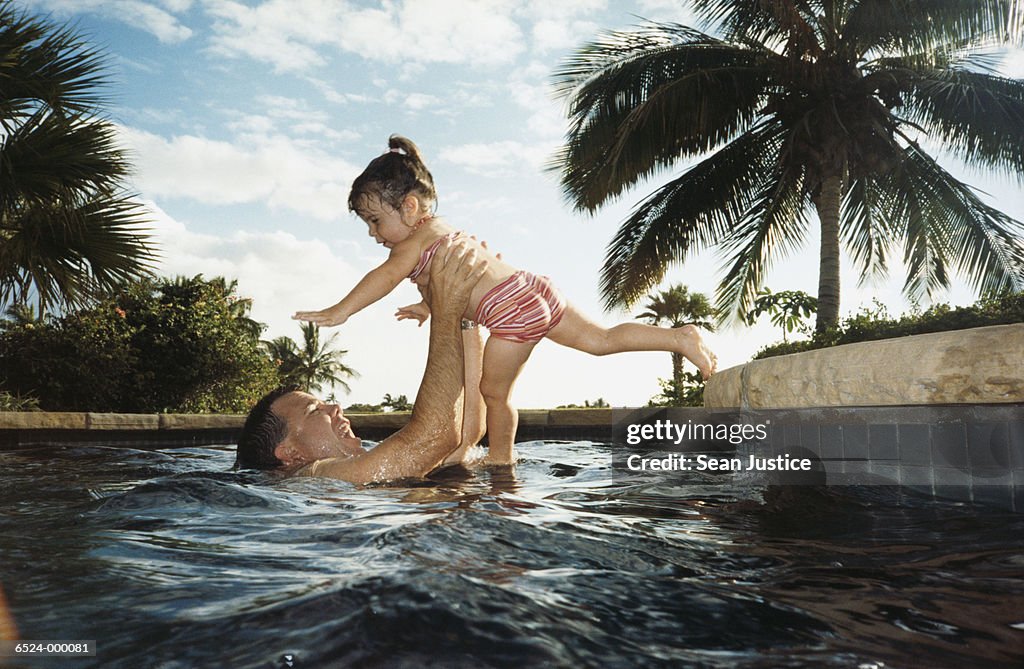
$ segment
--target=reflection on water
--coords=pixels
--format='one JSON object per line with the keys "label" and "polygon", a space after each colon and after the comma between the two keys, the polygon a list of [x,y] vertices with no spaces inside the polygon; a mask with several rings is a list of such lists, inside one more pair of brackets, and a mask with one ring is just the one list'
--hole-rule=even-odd
{"label": "reflection on water", "polygon": [[1020,667],[1024,658],[1024,516],[967,506],[888,497],[882,489],[729,490],[708,479],[680,487],[651,478],[611,479],[610,445],[538,442],[519,446],[523,460],[516,469],[447,470],[424,482],[363,488],[328,480],[294,479],[230,472],[232,448],[202,448],[156,451],[68,446],[0,453],[0,578],[23,639],[96,639],[97,658],[32,660],[32,667],[333,667]]}

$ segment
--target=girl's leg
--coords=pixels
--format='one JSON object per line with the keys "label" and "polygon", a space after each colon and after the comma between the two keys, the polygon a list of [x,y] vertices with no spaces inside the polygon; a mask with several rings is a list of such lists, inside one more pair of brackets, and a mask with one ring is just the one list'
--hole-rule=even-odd
{"label": "girl's leg", "polygon": [[680,353],[698,367],[703,377],[708,378],[716,369],[717,359],[704,343],[698,328],[688,325],[677,328],[665,328],[637,323],[625,323],[606,329],[589,319],[568,303],[560,323],[548,333],[547,337],[559,344],[595,355],[602,355],[630,351],[645,351],[650,350]]}
{"label": "girl's leg", "polygon": [[511,405],[510,401],[513,385],[536,344],[517,343],[492,336],[488,338],[484,351],[483,372],[480,387],[486,406],[486,414],[489,451],[488,461],[492,464],[511,464],[513,460],[513,444],[518,422],[518,413]]}

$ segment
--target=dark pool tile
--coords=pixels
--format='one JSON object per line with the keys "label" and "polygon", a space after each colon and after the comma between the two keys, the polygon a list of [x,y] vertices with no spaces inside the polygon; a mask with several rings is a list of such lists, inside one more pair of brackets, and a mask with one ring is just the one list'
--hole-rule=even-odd
{"label": "dark pool tile", "polygon": [[899,458],[897,435],[897,426],[892,424],[873,424],[869,426],[869,455],[872,460],[878,460],[894,462]]}
{"label": "dark pool tile", "polygon": [[900,484],[900,471],[899,467],[893,464],[881,464],[873,460],[871,470],[874,475],[879,478],[879,484]]}
{"label": "dark pool tile", "polygon": [[1007,423],[975,423],[966,425],[966,431],[968,450],[968,455],[972,469],[977,468],[995,467],[1009,469],[1010,463]]}
{"label": "dark pool tile", "polygon": [[933,479],[935,487],[944,486],[969,486],[971,482],[971,475],[966,471],[958,468],[944,467],[933,467]]}
{"label": "dark pool tile", "polygon": [[843,430],[843,457],[847,460],[867,459],[869,457],[868,442],[868,429],[866,425],[846,425]]}
{"label": "dark pool tile", "polygon": [[799,424],[786,424],[784,430],[784,445],[786,448],[800,445],[801,429]]}
{"label": "dark pool tile", "polygon": [[899,458],[902,465],[907,466],[927,466],[931,464],[930,432],[929,424],[900,424],[898,428],[899,450]]}
{"label": "dark pool tile", "polygon": [[1013,510],[1019,512],[1024,512],[1024,471],[1014,471],[1013,473],[1014,481],[1012,494],[1014,507]]}
{"label": "dark pool tile", "polygon": [[1013,477],[1012,473],[1009,469],[1001,468],[981,468],[971,470],[972,485],[977,486],[981,485],[988,486],[995,486],[1004,487],[1008,489],[1012,487],[1013,483]]}
{"label": "dark pool tile", "polygon": [[799,425],[799,444],[803,447],[808,449],[816,453],[820,453],[821,440],[818,422],[812,422]]}
{"label": "dark pool tile", "polygon": [[1012,421],[1008,423],[1008,447],[1010,460],[1012,468],[1018,470],[1024,470],[1024,421]]}
{"label": "dark pool tile", "polygon": [[900,480],[902,485],[918,488],[919,487],[926,487],[929,491],[933,484],[933,472],[931,466],[919,466],[907,465],[903,463],[900,468]]}
{"label": "dark pool tile", "polygon": [[959,423],[939,423],[931,425],[932,459],[933,464],[937,466],[948,466],[966,469],[968,465],[966,438],[963,425]]}
{"label": "dark pool tile", "polygon": [[822,424],[819,429],[820,444],[819,453],[823,459],[837,459],[842,458],[843,454],[842,444],[843,432],[843,427],[838,425],[831,424]]}

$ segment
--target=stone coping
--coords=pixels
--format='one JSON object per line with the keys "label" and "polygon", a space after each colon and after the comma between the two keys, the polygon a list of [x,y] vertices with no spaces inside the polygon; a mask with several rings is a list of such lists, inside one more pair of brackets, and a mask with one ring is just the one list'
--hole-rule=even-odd
{"label": "stone coping", "polygon": [[758,360],[719,372],[708,381],[704,394],[706,408],[747,408],[752,409],[1019,403],[1024,401],[1024,323],[918,335],[845,345]]}
{"label": "stone coping", "polygon": [[[0,412],[0,430],[137,430],[141,431],[168,430],[222,430],[239,429],[244,425],[245,415],[239,414],[134,414],[79,412]],[[586,409],[520,410],[520,425],[567,427],[611,426],[612,412],[610,408]],[[410,412],[394,412],[374,414],[346,413],[357,433],[360,429],[399,429],[409,421]]]}

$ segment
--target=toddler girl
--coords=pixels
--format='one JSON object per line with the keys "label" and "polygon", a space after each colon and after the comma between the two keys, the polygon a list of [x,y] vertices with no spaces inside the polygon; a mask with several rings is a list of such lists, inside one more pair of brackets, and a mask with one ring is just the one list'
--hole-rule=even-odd
{"label": "toddler girl", "polygon": [[[473,239],[478,254],[487,260],[487,271],[473,291],[465,318],[488,328],[490,335],[485,345],[480,390],[486,405],[486,421],[491,463],[510,463],[519,414],[510,404],[512,387],[537,342],[546,337],[556,343],[595,355],[644,350],[679,352],[697,366],[705,379],[715,372],[716,358],[704,344],[697,328],[691,325],[673,329],[628,322],[608,329],[596,324],[564,300],[548,279],[512,267]],[[299,311],[292,318],[326,326],[341,325],[352,315],[390,293],[405,277],[415,282],[423,295],[428,295],[429,262],[444,239],[462,234],[432,212],[437,198],[433,180],[415,143],[394,134],[389,140],[389,151],[373,160],[352,185],[348,205],[368,226],[369,235],[391,251],[386,261],[363,278],[338,304],[319,311]],[[398,319],[414,318],[422,323],[430,315],[425,302],[398,309]]]}

